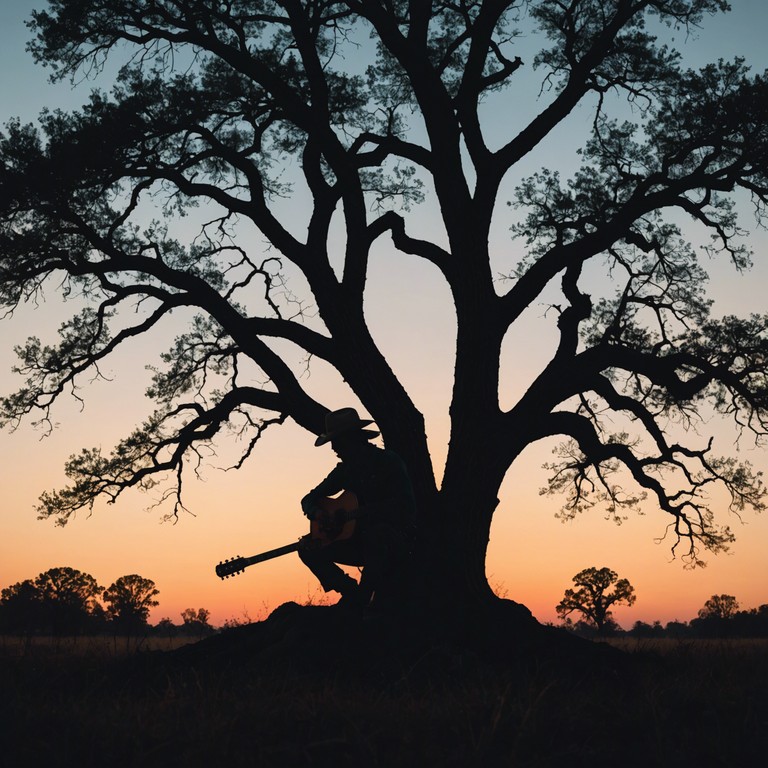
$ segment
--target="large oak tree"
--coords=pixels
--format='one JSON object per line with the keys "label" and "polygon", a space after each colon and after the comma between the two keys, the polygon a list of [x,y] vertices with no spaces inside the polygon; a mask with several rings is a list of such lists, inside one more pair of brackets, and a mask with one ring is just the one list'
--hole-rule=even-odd
{"label": "large oak tree", "polygon": [[[0,297],[6,310],[61,290],[77,297],[84,308],[63,325],[55,347],[31,338],[19,351],[25,386],[2,402],[5,423],[48,412],[58,397],[89,378],[120,345],[163,324],[175,310],[194,311],[194,319],[158,363],[150,393],[158,408],[110,454],[88,449],[68,461],[69,487],[42,495],[40,513],[62,522],[100,497],[113,501],[128,487],[146,487],[170,472],[180,497],[184,472],[226,427],[247,435],[242,465],[266,428],[290,420],[317,435],[327,410],[301,375],[308,358],[332,365],[410,469],[417,496],[431,590],[478,603],[492,598],[483,564],[498,491],[510,466],[527,446],[546,438],[563,438],[549,488],[566,493],[566,516],[599,502],[617,517],[643,501],[667,519],[675,549],[692,561],[727,547],[733,534],[707,504],[710,488],[724,487],[734,511],[765,505],[761,476],[744,463],[715,455],[713,443],[681,428],[714,409],[760,440],[766,433],[766,316],[715,317],[704,293],[700,254],[680,229],[685,220],[712,236],[708,252],[745,269],[750,261],[737,221],[734,194],[750,196],[759,217],[766,211],[768,95],[765,78],[739,61],[714,63],[695,72],[653,35],[671,26],[686,28],[728,8],[725,0],[347,0],[52,0],[33,17],[33,54],[61,80],[97,72],[112,59],[123,63],[112,91],[94,93],[79,112],[43,112],[37,126],[9,123],[0,143]],[[456,307],[456,340],[447,461],[441,483],[436,482],[422,414],[375,342],[363,311],[371,252],[382,244],[432,264]],[[545,299],[557,339],[552,356],[516,403],[500,406],[501,343],[530,306]],[[581,167],[567,181],[551,168],[523,178],[519,168],[583,104],[592,111],[591,133],[581,150]],[[491,226],[506,215],[515,239],[504,248],[503,282],[491,267]],[[200,216],[200,235],[187,243],[170,236],[177,215]],[[439,209],[439,226],[429,239],[416,218],[423,197]],[[535,58],[518,56],[518,31],[540,35],[542,49]],[[505,104],[524,124],[501,120],[489,104]],[[535,64],[543,89],[538,94],[528,74]],[[501,206],[514,186],[514,209]]]}

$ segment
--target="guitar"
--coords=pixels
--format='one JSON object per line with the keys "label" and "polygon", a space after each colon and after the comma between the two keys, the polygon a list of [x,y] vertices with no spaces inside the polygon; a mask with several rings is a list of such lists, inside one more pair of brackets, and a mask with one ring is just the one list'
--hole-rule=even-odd
{"label": "guitar", "polygon": [[318,502],[321,512],[310,524],[310,533],[291,544],[248,557],[238,556],[219,563],[215,568],[216,575],[223,579],[242,573],[249,566],[293,552],[304,549],[326,546],[331,543],[349,539],[354,533],[359,506],[356,495],[350,491],[345,491],[337,497],[323,497]]}

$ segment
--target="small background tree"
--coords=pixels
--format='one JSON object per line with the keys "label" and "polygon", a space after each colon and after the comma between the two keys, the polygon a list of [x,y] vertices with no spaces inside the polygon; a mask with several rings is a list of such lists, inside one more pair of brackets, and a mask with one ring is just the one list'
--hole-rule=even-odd
{"label": "small background tree", "polygon": [[734,596],[725,594],[713,595],[708,599],[698,613],[698,617],[691,620],[691,624],[696,634],[702,637],[726,637],[735,634],[735,625],[734,618],[737,614],[740,605]]}
{"label": "small background tree", "polygon": [[747,610],[738,611],[730,622],[733,627],[734,635],[741,637],[749,637],[753,638],[757,637],[768,638],[768,604],[762,604],[759,607]]}
{"label": "small background tree", "polygon": [[[621,604],[633,605],[636,599],[633,588],[626,578],[619,579],[616,572],[606,567],[599,569],[592,567],[581,571],[572,578],[578,589],[567,589],[562,600],[556,607],[557,615],[565,621],[574,610],[581,613],[585,621],[596,629],[599,635],[607,634],[614,624],[610,607]],[[613,585],[613,591],[609,590]]]}
{"label": "small background tree", "polygon": [[214,632],[214,628],[210,623],[210,611],[204,608],[195,609],[189,608],[182,611],[181,615],[183,622],[183,626],[182,631],[186,634],[199,636],[201,637]]}
{"label": "small background tree", "polygon": [[56,567],[41,573],[34,579],[27,579],[4,588],[0,594],[0,630],[28,634],[77,635],[100,630],[103,619],[103,609],[97,599],[101,589],[93,576],[69,567]]}
{"label": "small background tree", "polygon": [[0,596],[0,631],[5,632],[24,634],[33,634],[40,629],[42,621],[42,603],[39,591],[31,578],[2,589]]}
{"label": "small background tree", "polygon": [[103,592],[103,599],[107,606],[107,614],[116,631],[131,634],[140,630],[146,628],[150,609],[160,604],[155,598],[159,593],[153,580],[141,577],[137,574],[131,574],[120,577]]}
{"label": "small background tree", "polygon": [[704,607],[698,611],[698,617],[701,619],[718,619],[727,620],[733,617],[739,609],[739,604],[734,596],[725,594],[714,595],[706,601]]}
{"label": "small background tree", "polygon": [[102,589],[92,575],[69,567],[56,567],[39,574],[34,581],[34,585],[39,593],[42,629],[55,635],[77,635],[87,631],[101,619],[102,609],[98,601]]}

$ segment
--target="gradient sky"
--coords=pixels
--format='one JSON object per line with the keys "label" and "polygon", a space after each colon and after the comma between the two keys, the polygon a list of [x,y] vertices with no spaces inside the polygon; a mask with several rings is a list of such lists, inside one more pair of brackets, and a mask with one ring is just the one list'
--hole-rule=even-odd
{"label": "gradient sky", "polygon": [[[55,566],[70,566],[92,574],[104,587],[123,574],[138,573],[157,582],[160,603],[150,620],[167,616],[179,623],[182,609],[206,607],[217,625],[230,618],[258,618],[285,600],[321,599],[315,581],[294,555],[249,568],[242,576],[221,583],[212,572],[216,561],[234,554],[248,555],[296,540],[306,529],[297,500],[335,464],[330,448],[314,449],[310,435],[291,424],[268,433],[245,468],[238,473],[206,468],[203,481],[188,486],[187,503],[195,516],[183,515],[176,524],[162,522],[162,511],[147,509],[153,498],[127,492],[115,506],[98,505],[91,516],[82,513],[63,528],[36,519],[34,508],[39,493],[64,484],[63,464],[69,455],[85,446],[109,448],[151,409],[143,394],[151,376],[144,368],[166,344],[152,337],[120,352],[104,369],[109,379],[84,388],[85,408],[70,398],[53,411],[57,427],[47,438],[26,423],[13,434],[0,432],[2,491],[0,551],[0,588]],[[555,444],[532,446],[511,469],[505,481],[493,526],[487,566],[490,582],[499,592],[528,605],[540,621],[555,620],[554,608],[576,572],[588,566],[610,566],[634,585],[639,599],[633,608],[615,610],[616,619],[628,629],[635,620],[689,620],[713,593],[733,594],[745,609],[768,602],[768,514],[729,520],[738,537],[730,555],[709,556],[707,568],[690,571],[670,555],[670,542],[655,543],[667,521],[653,507],[617,527],[596,510],[564,525],[555,518],[559,500],[538,495],[546,477],[541,467]],[[447,437],[447,413],[454,330],[447,294],[429,265],[400,258],[395,265],[384,251],[373,260],[366,308],[376,338],[425,414],[435,465],[440,466]],[[23,48],[30,35],[22,23],[40,0],[5,0],[0,6],[0,118],[33,120],[42,107],[75,107],[84,100],[91,84],[51,86]],[[676,40],[691,65],[742,54],[758,72],[768,66],[764,40],[768,24],[768,5],[762,0],[734,0],[732,14],[712,20],[694,38]],[[751,238],[756,268],[740,276],[724,265],[708,262],[717,314],[764,311],[768,271],[768,237],[760,231]],[[552,319],[536,304],[521,329],[508,335],[503,372],[503,400],[521,393],[546,351]],[[13,345],[32,333],[48,339],[69,311],[53,302],[40,307],[26,307],[1,325],[0,392],[7,393],[19,385],[10,373]],[[312,386],[332,408],[348,405],[349,397],[331,372],[315,369]],[[545,160],[560,167],[573,163],[574,155],[551,145]],[[765,451],[742,451],[760,469],[768,465]],[[499,220],[500,260],[504,253],[507,222]],[[712,424],[727,453],[732,438]],[[422,227],[430,228],[429,212],[422,217]],[[508,116],[499,114],[500,129]],[[573,119],[587,119],[586,110]]]}

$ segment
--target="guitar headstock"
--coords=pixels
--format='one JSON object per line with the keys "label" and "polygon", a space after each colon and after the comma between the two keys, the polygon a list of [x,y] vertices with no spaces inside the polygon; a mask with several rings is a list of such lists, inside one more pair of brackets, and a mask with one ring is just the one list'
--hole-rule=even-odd
{"label": "guitar headstock", "polygon": [[242,573],[247,565],[245,559],[239,556],[220,562],[215,568],[216,575],[223,579]]}

